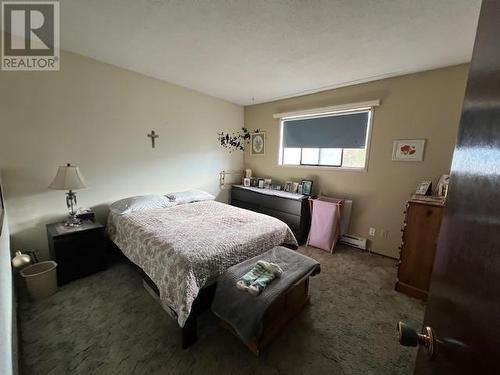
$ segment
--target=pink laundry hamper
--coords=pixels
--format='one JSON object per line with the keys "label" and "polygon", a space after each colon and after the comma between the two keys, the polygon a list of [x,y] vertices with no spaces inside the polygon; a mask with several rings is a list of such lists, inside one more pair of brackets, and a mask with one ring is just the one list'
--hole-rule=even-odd
{"label": "pink laundry hamper", "polygon": [[343,200],[329,197],[319,197],[315,199],[310,199],[311,219],[311,227],[306,245],[316,247],[328,251],[332,253],[340,235],[340,224],[341,212],[343,204]]}

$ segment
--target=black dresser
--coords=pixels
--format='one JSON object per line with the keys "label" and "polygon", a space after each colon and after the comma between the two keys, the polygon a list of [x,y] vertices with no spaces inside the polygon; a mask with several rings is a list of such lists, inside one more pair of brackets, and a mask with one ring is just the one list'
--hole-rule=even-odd
{"label": "black dresser", "polygon": [[261,213],[269,215],[279,219],[287,224],[295,235],[299,244],[303,244],[306,242],[310,226],[310,210],[308,197],[304,196],[297,198],[266,194],[265,190],[260,193],[259,189],[245,187],[237,185],[232,187],[231,194],[231,205]]}
{"label": "black dresser", "polygon": [[47,224],[47,233],[49,245],[50,257],[58,263],[57,270],[58,286],[71,281],[105,269],[106,265],[105,257],[106,245],[103,225],[97,222],[86,221],[77,227],[67,227],[62,223]]}

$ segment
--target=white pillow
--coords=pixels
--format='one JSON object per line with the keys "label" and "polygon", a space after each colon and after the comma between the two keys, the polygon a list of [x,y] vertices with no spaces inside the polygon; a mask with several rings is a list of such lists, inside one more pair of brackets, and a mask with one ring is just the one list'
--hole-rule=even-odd
{"label": "white pillow", "polygon": [[145,195],[143,196],[135,196],[126,198],[116,201],[110,205],[110,210],[114,213],[120,215],[135,211],[157,209],[166,208],[176,205],[163,195]]}
{"label": "white pillow", "polygon": [[207,192],[199,190],[187,190],[189,191],[177,192],[171,193],[166,195],[166,197],[171,203],[176,204],[183,204],[201,201],[214,200],[215,196]]}

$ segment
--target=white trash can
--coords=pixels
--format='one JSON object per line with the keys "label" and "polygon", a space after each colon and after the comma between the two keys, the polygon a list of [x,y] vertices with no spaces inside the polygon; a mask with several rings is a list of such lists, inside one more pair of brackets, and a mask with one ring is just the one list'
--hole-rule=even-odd
{"label": "white trash can", "polygon": [[57,290],[57,276],[56,271],[57,263],[53,261],[44,261],[27,266],[19,272],[25,281],[29,295],[36,300],[44,298],[54,294]]}

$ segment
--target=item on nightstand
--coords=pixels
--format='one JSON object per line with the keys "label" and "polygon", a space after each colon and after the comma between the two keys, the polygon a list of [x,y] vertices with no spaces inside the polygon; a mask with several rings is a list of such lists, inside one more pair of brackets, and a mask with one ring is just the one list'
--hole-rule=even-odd
{"label": "item on nightstand", "polygon": [[253,187],[258,187],[258,179],[254,177],[251,177],[250,180],[250,186]]}
{"label": "item on nightstand", "polygon": [[269,189],[271,189],[272,181],[273,180],[269,178],[265,178],[267,179],[264,179],[264,188]]}
{"label": "item on nightstand", "polygon": [[92,223],[95,219],[95,214],[92,209],[88,208],[79,208],[76,213],[75,217],[81,221],[92,221]]}
{"label": "item on nightstand", "polygon": [[418,184],[416,189],[415,193],[421,195],[431,195],[432,191],[432,182],[430,181],[425,180]]}
{"label": "item on nightstand", "polygon": [[295,182],[292,182],[291,192],[293,193],[297,193],[298,191],[298,189],[299,183]]}
{"label": "item on nightstand", "polygon": [[249,178],[244,178],[243,181],[243,185],[246,187],[250,187],[251,185],[251,179]]}
{"label": "item on nightstand", "polygon": [[287,192],[292,192],[292,184],[294,184],[290,181],[286,181],[284,187],[284,191]]}
{"label": "item on nightstand", "polygon": [[303,194],[303,185],[300,183],[299,182],[297,189],[297,193],[299,194]]}
{"label": "item on nightstand", "polygon": [[258,181],[258,188],[264,188],[264,179],[259,178]]}
{"label": "item on nightstand", "polygon": [[81,224],[81,221],[75,217],[74,205],[78,204],[77,202],[75,190],[86,188],[85,180],[81,174],[79,168],[68,163],[66,166],[60,166],[54,179],[49,186],[49,188],[57,190],[68,190],[66,198],[66,204],[69,211],[69,216],[65,223],[68,226],[77,226]]}
{"label": "item on nightstand", "polygon": [[252,170],[250,169],[246,169],[245,172],[245,178],[251,178],[252,176]]}

